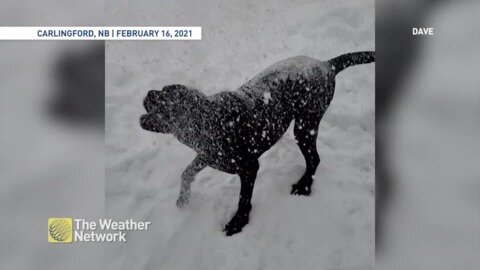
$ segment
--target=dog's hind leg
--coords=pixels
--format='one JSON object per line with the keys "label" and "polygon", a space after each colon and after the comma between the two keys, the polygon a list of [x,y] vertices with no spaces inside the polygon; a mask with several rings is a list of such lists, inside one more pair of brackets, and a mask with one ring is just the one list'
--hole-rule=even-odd
{"label": "dog's hind leg", "polygon": [[307,196],[311,194],[311,186],[313,181],[312,177],[315,173],[317,167],[320,162],[320,158],[316,148],[316,142],[319,123],[323,115],[313,114],[307,114],[295,119],[294,132],[299,147],[306,161],[306,171],[299,181],[292,186],[291,194],[296,195],[303,195]]}
{"label": "dog's hind leg", "polygon": [[224,230],[227,236],[230,236],[239,232],[242,231],[243,227],[249,222],[249,214],[252,207],[251,204],[251,199],[258,169],[259,169],[259,165],[258,160],[254,159],[243,166],[239,174],[241,182],[241,187],[239,200],[237,212],[235,214],[225,227]]}
{"label": "dog's hind leg", "polygon": [[195,179],[195,175],[197,174],[207,166],[198,155],[195,158],[185,170],[182,174],[181,179],[181,184],[180,193],[177,200],[176,205],[181,208],[189,203],[190,195],[190,188],[191,184]]}

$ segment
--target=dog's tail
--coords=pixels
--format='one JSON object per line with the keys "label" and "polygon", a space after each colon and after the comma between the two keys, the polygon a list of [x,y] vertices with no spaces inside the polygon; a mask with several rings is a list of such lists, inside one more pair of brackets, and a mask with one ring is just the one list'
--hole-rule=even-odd
{"label": "dog's tail", "polygon": [[355,65],[362,64],[370,63],[375,61],[375,52],[373,51],[362,51],[364,52],[359,52],[347,53],[331,59],[328,61],[332,67],[333,73],[337,74],[348,67]]}

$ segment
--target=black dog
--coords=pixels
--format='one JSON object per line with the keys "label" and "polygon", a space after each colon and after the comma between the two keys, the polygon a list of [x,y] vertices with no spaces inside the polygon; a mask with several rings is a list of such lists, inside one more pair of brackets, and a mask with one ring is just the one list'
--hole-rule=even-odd
{"label": "black dog", "polygon": [[140,116],[140,124],[143,129],[159,133],[171,133],[180,141],[196,151],[197,155],[183,173],[180,194],[176,203],[180,207],[189,203],[190,185],[194,180],[195,175],[207,166],[229,173],[239,175],[241,182],[240,197],[236,213],[224,229],[227,235],[238,233],[249,222],[250,202],[259,165],[258,158],[278,141],[287,129],[293,119],[295,120],[294,133],[306,161],[306,171],[297,183],[292,186],[291,194],[310,195],[313,175],[320,161],[316,146],[317,130],[321,119],[333,98],[336,74],[350,66],[373,62],[375,58],[375,52],[356,52],[342,55],[325,62],[302,56],[294,57],[274,64],[233,92],[223,92],[207,97],[198,90],[181,85],[172,85],[164,87],[162,91],[150,90],[144,101],[144,107],[148,113]]}

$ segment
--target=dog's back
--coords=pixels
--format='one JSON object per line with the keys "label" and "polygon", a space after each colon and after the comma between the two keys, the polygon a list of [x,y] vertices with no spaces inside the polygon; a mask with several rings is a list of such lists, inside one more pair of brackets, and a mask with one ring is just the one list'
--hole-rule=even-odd
{"label": "dog's back", "polygon": [[210,118],[215,119],[211,131],[224,138],[218,138],[217,142],[228,143],[227,149],[234,148],[236,153],[241,149],[247,152],[246,154],[257,157],[267,150],[280,139],[296,115],[300,114],[302,109],[308,108],[311,102],[322,102],[322,96],[329,92],[333,95],[333,87],[329,91],[324,90],[331,85],[325,81],[329,79],[330,66],[325,62],[303,56],[297,56],[279,62],[269,67],[234,92],[222,92],[208,97],[210,114]]}
{"label": "dog's back", "polygon": [[332,71],[329,64],[306,56],[297,56],[281,61],[277,62],[258,74],[253,78],[237,90],[238,94],[243,94],[254,100],[261,101],[268,105],[268,99],[278,99],[281,103],[285,97],[290,100],[295,91],[301,90],[298,86],[302,85],[308,88],[308,84],[314,84],[325,78],[328,73]]}
{"label": "dog's back", "polygon": [[297,115],[303,107],[308,107],[309,103],[315,99],[321,99],[321,96],[333,91],[332,85],[334,77],[329,64],[306,56],[297,56],[276,63],[272,65],[242,86],[236,91],[239,95],[244,96],[252,103],[251,108],[262,119],[268,120],[286,125],[282,130],[287,128],[296,113]]}

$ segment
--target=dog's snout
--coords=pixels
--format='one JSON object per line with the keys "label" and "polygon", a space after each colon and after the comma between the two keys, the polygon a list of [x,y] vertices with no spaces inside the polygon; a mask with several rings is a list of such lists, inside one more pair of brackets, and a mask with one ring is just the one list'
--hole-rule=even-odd
{"label": "dog's snout", "polygon": [[149,90],[147,94],[148,97],[149,95],[149,97],[154,95],[156,91],[157,90]]}
{"label": "dog's snout", "polygon": [[147,113],[149,114],[144,114],[140,117],[139,121],[141,126],[152,126],[158,123],[158,122],[161,118],[161,117],[155,114]]}
{"label": "dog's snout", "polygon": [[155,90],[149,90],[143,102],[143,105],[145,109],[148,113],[153,113],[153,110],[158,106],[159,102],[159,91]]}
{"label": "dog's snout", "polygon": [[161,91],[155,90],[149,90],[147,94],[147,99],[151,100],[153,101],[158,99],[159,95],[159,92]]}
{"label": "dog's snout", "polygon": [[148,97],[148,95],[144,100],[143,104],[146,111],[149,112],[153,109],[153,105],[150,101]]}
{"label": "dog's snout", "polygon": [[139,120],[141,126],[144,126],[147,121],[148,117],[148,116],[149,115],[145,114],[141,116]]}
{"label": "dog's snout", "polygon": [[143,129],[154,132],[165,132],[167,129],[163,126],[165,125],[160,122],[160,120],[162,117],[158,115],[150,113],[142,115],[139,119],[140,125]]}

